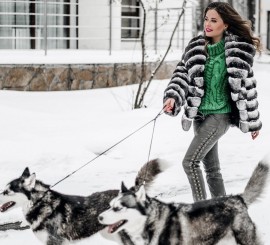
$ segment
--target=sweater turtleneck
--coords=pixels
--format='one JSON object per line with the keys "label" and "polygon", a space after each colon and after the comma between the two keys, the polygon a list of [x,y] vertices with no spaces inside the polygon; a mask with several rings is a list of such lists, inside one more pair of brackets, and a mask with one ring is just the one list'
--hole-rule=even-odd
{"label": "sweater turtleneck", "polygon": [[207,49],[209,56],[216,56],[221,54],[225,52],[225,46],[224,48],[225,42],[223,38],[222,40],[218,42],[213,44],[209,44],[207,45]]}

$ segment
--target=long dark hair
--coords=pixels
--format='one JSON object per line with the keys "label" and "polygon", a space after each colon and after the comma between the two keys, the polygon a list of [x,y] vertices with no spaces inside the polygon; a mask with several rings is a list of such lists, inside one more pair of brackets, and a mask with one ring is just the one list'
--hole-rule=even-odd
{"label": "long dark hair", "polygon": [[259,38],[254,36],[251,30],[251,22],[247,20],[244,20],[234,8],[227,3],[225,2],[211,2],[207,7],[204,12],[204,18],[208,10],[216,10],[222,19],[224,23],[228,25],[227,31],[233,34],[243,38],[249,43],[253,44],[258,52],[259,51],[261,50],[261,43]]}

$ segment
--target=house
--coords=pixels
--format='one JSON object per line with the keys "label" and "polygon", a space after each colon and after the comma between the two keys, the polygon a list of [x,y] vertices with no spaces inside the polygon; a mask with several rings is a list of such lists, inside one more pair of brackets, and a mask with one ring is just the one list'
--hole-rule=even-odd
{"label": "house", "polygon": [[[182,12],[183,0],[153,0],[143,1],[144,6],[140,6],[140,0],[23,0],[6,0],[0,2],[0,49],[1,55],[0,68],[0,89],[33,90],[62,90],[85,89],[114,86],[119,86],[136,83],[140,80],[139,73],[140,61],[130,59],[128,63],[122,63],[117,59],[101,64],[94,60],[80,59],[82,52],[86,58],[92,55],[87,55],[91,50],[107,52],[107,56],[111,56],[112,52],[124,51],[129,52],[131,57],[136,52],[141,52],[141,35],[143,26],[144,8],[146,13],[145,38],[145,44],[146,50],[153,51],[157,54],[167,49],[179,16]],[[156,77],[158,79],[169,78],[183,50],[190,38],[196,35],[199,30],[198,23],[202,24],[201,15],[201,8],[210,1],[189,0],[171,43],[171,49],[176,50],[179,54],[173,63],[164,63]],[[269,49],[270,45],[270,0],[246,0],[236,1],[228,0],[239,12],[243,17],[251,20],[256,34],[260,36],[265,47]],[[47,50],[50,54],[56,50],[62,50],[62,55],[55,64],[55,59],[48,60]],[[149,75],[155,65],[148,61],[146,70]],[[30,51],[19,59],[19,50]],[[44,51],[41,58],[35,59],[39,51]],[[12,51],[14,56],[9,55]]]}
{"label": "house", "polygon": [[[140,37],[143,20],[143,11],[138,0],[52,0],[48,1],[40,0],[28,0],[22,1],[6,0],[0,2],[0,49],[72,49],[117,50],[131,50],[140,48]],[[146,25],[146,37],[148,49],[165,49],[169,42],[171,33],[175,25],[178,15],[180,14],[183,1],[175,0],[165,0],[161,1],[145,1],[145,8],[147,12]],[[174,39],[173,46],[180,49],[192,35],[194,14],[194,1],[188,1],[188,5],[182,19]]]}
{"label": "house", "polygon": [[[0,68],[0,89],[9,89],[33,91],[72,90],[120,86],[137,83],[141,80],[140,65],[141,60],[129,58],[128,63],[123,63],[115,58],[113,62],[99,63],[93,58],[91,51],[106,51],[108,56],[103,58],[106,62],[113,52],[126,51],[131,58],[136,51],[141,57],[141,33],[143,26],[144,11],[138,0],[25,0],[6,0],[0,2],[0,51],[1,55]],[[145,49],[154,51],[156,54],[167,49],[171,39],[171,35],[176,25],[179,15],[182,16],[171,43],[171,48],[178,51],[176,59],[170,62],[165,61],[157,74],[155,78],[162,79],[170,77],[181,55],[182,50],[190,39],[196,32],[194,25],[196,0],[189,0],[183,15],[181,15],[183,0],[166,0],[160,1],[150,0],[145,2],[144,6],[146,11],[145,40]],[[156,66],[155,61],[146,61],[146,70],[147,76],[152,73],[152,69]],[[43,49],[42,57],[38,56]],[[52,59],[52,54],[56,54]]]}

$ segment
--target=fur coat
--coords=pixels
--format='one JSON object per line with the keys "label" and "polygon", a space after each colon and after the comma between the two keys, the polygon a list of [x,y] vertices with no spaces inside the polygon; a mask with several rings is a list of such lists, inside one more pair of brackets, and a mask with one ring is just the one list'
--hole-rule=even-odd
{"label": "fur coat", "polygon": [[[253,62],[253,58],[255,54],[255,47],[247,42],[242,38],[232,34],[225,35],[225,55],[232,106],[231,120],[233,124],[239,127],[242,132],[250,132],[260,130],[262,126],[259,116],[256,85],[256,81],[254,77],[252,68]],[[185,110],[182,117],[182,123],[183,129],[187,131],[190,127],[194,118],[197,114],[204,92],[204,69],[207,57],[205,50],[205,40],[204,36],[199,36],[192,39],[186,48],[181,60],[178,64],[166,89],[164,95],[164,102],[169,98],[175,98],[175,105],[172,112],[167,114],[174,116],[178,115],[183,105]]]}

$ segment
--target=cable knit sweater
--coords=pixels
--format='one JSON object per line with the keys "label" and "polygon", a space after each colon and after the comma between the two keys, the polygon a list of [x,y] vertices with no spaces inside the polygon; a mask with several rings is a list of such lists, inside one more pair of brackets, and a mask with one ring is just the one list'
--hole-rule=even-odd
{"label": "cable knit sweater", "polygon": [[226,71],[225,57],[224,38],[221,41],[212,45],[210,44],[207,45],[207,49],[208,57],[206,61],[204,74],[205,86],[205,94],[199,107],[199,111],[205,115],[210,114],[216,114],[227,113],[231,112],[230,100],[229,95],[228,84],[227,69]]}
{"label": "cable knit sweater", "polygon": [[[227,69],[230,96],[232,103],[232,123],[239,127],[242,132],[250,132],[260,130],[262,126],[258,109],[256,83],[252,68],[255,51],[254,46],[243,38],[227,32],[225,39],[225,57]],[[205,94],[204,72],[207,55],[205,51],[205,38],[201,35],[192,39],[186,48],[181,60],[178,64],[168,85],[164,93],[164,102],[169,98],[174,98],[175,104],[172,113],[165,112],[172,116],[176,116],[180,111],[183,106],[185,110],[182,117],[182,126],[184,130],[189,130],[193,120],[197,114],[203,98]]]}

